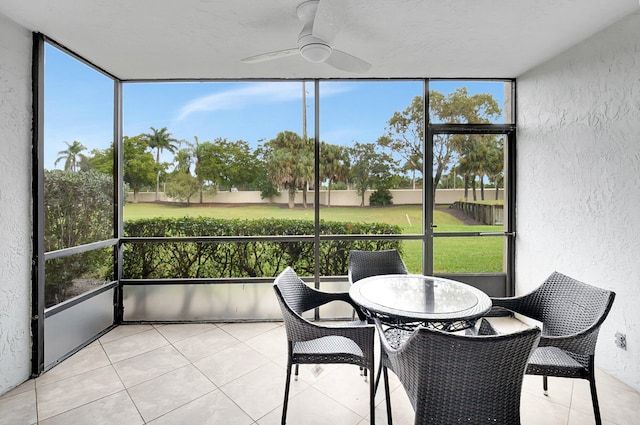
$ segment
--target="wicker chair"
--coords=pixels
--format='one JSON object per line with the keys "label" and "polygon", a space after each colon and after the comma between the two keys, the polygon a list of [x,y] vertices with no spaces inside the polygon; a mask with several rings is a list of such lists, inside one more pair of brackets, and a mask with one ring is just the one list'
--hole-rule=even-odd
{"label": "wicker chair", "polygon": [[395,248],[390,250],[369,251],[355,250],[351,250],[349,255],[348,264],[348,274],[349,282],[352,284],[364,278],[372,276],[387,274],[408,274],[408,271],[399,253]]}
{"label": "wicker chair", "polygon": [[[419,326],[400,347],[393,347],[385,338],[381,338],[384,381],[388,420],[392,425],[392,419],[387,369],[394,371],[405,389],[415,412],[414,425],[473,424],[503,424],[520,425],[520,403],[523,378],[528,359],[540,338],[540,328],[534,327],[516,333],[486,336],[473,336],[451,333]],[[380,336],[385,334],[380,322],[375,320]]]}
{"label": "wicker chair", "polygon": [[538,348],[531,357],[525,373],[533,375],[543,375],[543,394],[547,395],[548,387],[547,376],[587,379],[589,381],[596,425],[602,424],[597,395],[594,370],[595,348],[600,327],[606,318],[613,304],[616,293],[591,286],[555,271],[546,280],[542,285],[532,292],[524,296],[507,298],[492,298],[493,305],[504,308],[536,320],[542,323],[542,337]]}
{"label": "wicker chair", "polygon": [[391,249],[387,250],[370,251],[358,250],[351,250],[349,255],[348,264],[348,277],[350,285],[362,279],[373,276],[388,274],[408,274],[408,271],[399,253],[396,249]]}
{"label": "wicker chair", "polygon": [[484,336],[497,335],[498,333],[490,322],[486,318],[482,318],[479,326],[476,330],[476,328],[467,329],[465,333],[472,336]]}
{"label": "wicker chair", "polygon": [[[276,279],[273,286],[282,311],[288,342],[287,374],[282,415],[282,424],[286,424],[286,418],[291,377],[292,365],[296,364],[296,375],[298,364],[323,364],[332,363],[353,364],[369,370],[373,373],[374,363],[374,349],[375,327],[363,320],[349,324],[326,326],[310,322],[302,316],[303,312],[314,309],[331,301],[344,301],[357,308],[347,293],[331,293],[315,290],[304,283],[297,275],[291,267],[287,267]],[[375,422],[374,407],[374,391],[373,380],[369,380],[371,425]]]}

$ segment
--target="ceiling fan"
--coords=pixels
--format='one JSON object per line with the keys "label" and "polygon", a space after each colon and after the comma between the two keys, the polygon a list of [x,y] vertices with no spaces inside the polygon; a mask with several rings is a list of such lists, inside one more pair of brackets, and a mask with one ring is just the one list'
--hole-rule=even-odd
{"label": "ceiling fan", "polygon": [[332,45],[335,37],[341,26],[344,14],[340,9],[345,4],[343,0],[336,1],[326,0],[309,0],[300,4],[297,8],[297,16],[305,24],[298,37],[298,47],[265,53],[254,56],[243,58],[241,62],[252,63],[278,59],[299,54],[308,61],[314,63],[324,62],[337,69],[349,72],[364,73],[370,69],[371,64],[346,52],[336,49]]}

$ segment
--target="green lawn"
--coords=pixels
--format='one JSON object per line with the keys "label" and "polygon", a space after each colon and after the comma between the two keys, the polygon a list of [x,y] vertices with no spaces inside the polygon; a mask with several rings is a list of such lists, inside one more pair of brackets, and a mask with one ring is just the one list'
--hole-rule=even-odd
{"label": "green lawn", "polygon": [[[480,272],[495,272],[503,270],[503,237],[434,237],[434,272],[457,272],[461,273]],[[124,208],[124,220],[154,217],[213,217],[223,219],[252,219],[270,217],[313,220],[313,208],[304,209],[298,208],[292,210],[271,205],[233,206],[179,206],[145,203],[127,203]],[[399,225],[402,229],[403,234],[414,234],[422,232],[422,207],[417,205],[394,205],[386,207],[339,207],[321,208],[320,215],[322,220],[330,221],[363,222],[380,222]],[[437,232],[452,232],[475,231],[489,232],[503,230],[501,226],[470,226],[466,225],[453,216],[442,210],[434,210],[434,223],[437,227]],[[411,272],[421,272],[422,245],[421,241],[405,241],[403,258]]]}

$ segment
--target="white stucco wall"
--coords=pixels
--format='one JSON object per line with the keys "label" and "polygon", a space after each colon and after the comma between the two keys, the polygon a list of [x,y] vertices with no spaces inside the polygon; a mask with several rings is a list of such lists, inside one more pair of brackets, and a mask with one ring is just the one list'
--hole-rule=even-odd
{"label": "white stucco wall", "polygon": [[30,326],[31,270],[31,105],[31,33],[0,14],[0,216],[0,323],[0,395],[28,379],[30,373],[31,345]]}
{"label": "white stucco wall", "polygon": [[[640,14],[636,12],[518,79],[518,191],[517,220],[518,226],[516,268],[518,293],[529,292],[555,270],[593,285],[613,290],[617,293],[613,308],[600,333],[596,357],[597,366],[640,391],[640,82]],[[615,331],[626,333],[628,348],[625,352],[614,345]]]}

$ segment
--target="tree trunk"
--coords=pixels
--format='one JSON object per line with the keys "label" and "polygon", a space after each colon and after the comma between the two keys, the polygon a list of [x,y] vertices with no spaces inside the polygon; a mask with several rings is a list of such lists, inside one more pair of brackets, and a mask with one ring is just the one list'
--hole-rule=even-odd
{"label": "tree trunk", "polygon": [[302,195],[303,208],[306,209],[307,207],[307,186],[306,181],[303,185],[303,197]]}
{"label": "tree trunk", "polygon": [[469,182],[468,175],[465,174],[464,177],[464,200],[467,201],[468,201],[469,197],[468,196]]}
{"label": "tree trunk", "polygon": [[293,209],[295,205],[295,191],[290,189],[289,189],[289,201],[288,205],[289,209]]}
{"label": "tree trunk", "polygon": [[475,176],[473,176],[472,183],[473,200],[476,201],[477,201],[477,196],[476,183]]}
{"label": "tree trunk", "polygon": [[[157,203],[159,200],[159,180],[160,172],[158,169],[156,176],[156,185],[155,202]],[[156,163],[158,166],[159,168],[159,163],[160,149],[158,148],[157,147]]]}

